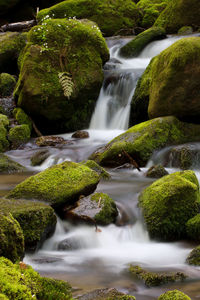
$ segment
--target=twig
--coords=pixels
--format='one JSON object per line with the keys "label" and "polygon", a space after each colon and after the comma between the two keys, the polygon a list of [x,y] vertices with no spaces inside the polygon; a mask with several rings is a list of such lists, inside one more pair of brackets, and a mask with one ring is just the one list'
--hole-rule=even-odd
{"label": "twig", "polygon": [[141,171],[141,170],[137,162],[124,150],[121,152],[129,159],[131,164],[136,167],[136,168],[140,173]]}

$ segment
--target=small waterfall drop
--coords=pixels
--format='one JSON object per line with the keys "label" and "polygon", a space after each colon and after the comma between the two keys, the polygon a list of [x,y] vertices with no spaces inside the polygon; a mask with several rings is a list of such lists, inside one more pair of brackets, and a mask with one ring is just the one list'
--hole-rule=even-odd
{"label": "small waterfall drop", "polygon": [[132,97],[133,97],[137,82],[152,58],[171,45],[176,41],[183,37],[171,37],[166,39],[150,43],[140,54],[137,58],[127,59],[122,58],[119,54],[120,48],[128,41],[121,39],[115,45],[111,45],[110,50],[110,59],[104,67],[105,78],[90,124],[90,129],[117,129],[124,130],[128,129],[131,104]]}

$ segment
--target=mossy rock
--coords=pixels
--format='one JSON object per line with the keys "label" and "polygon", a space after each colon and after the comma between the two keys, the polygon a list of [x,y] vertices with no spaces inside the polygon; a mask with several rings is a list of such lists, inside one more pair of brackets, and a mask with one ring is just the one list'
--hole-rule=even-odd
{"label": "mossy rock", "polygon": [[17,121],[19,125],[21,125],[25,124],[29,126],[31,132],[32,128],[32,122],[28,116],[23,110],[24,109],[19,108],[15,108],[13,111],[13,115]]}
{"label": "mossy rock", "polygon": [[97,23],[102,32],[105,36],[109,36],[116,35],[120,30],[125,29],[132,29],[137,25],[141,18],[141,14],[139,10],[134,2],[130,0],[117,0],[109,2],[105,0],[70,0],[64,1],[54,6],[40,11],[37,16],[37,20],[40,22],[45,22],[46,19],[51,18],[73,18],[82,19],[86,18],[93,21]]}
{"label": "mossy rock", "polygon": [[169,174],[163,166],[159,164],[160,165],[155,165],[149,168],[146,173],[145,175],[146,177],[155,178],[160,178],[164,176]]}
{"label": "mossy rock", "polygon": [[135,276],[139,279],[142,280],[147,287],[151,287],[158,286],[172,282],[181,281],[182,281],[188,277],[183,273],[179,272],[173,273],[157,273],[148,271],[140,267],[141,266],[130,265],[129,270],[131,274]]}
{"label": "mossy rock", "polygon": [[117,208],[115,203],[111,197],[104,193],[96,193],[88,197],[83,198],[81,197],[78,201],[75,208],[71,209],[67,214],[67,218],[71,218],[73,221],[75,220],[79,222],[93,224],[104,225],[108,225],[115,222],[116,218],[118,214]]}
{"label": "mossy rock", "polygon": [[95,151],[90,157],[90,159],[95,160],[98,164],[106,166],[117,166],[122,165],[125,163],[130,162],[127,157],[123,155],[123,151],[125,151],[137,162],[139,166],[145,166],[147,162],[150,158],[154,151],[165,147],[170,145],[177,144],[194,141],[198,141],[200,138],[200,125],[196,125],[187,123],[180,122],[179,120],[172,116],[166,117],[158,118],[141,123],[134,126],[130,128],[124,133],[115,138],[110,142],[106,145]]}
{"label": "mossy rock", "polygon": [[169,1],[169,3],[162,13],[160,15],[154,24],[156,26],[161,26],[165,28],[168,34],[169,33],[177,33],[177,32],[181,27],[186,26],[190,26],[194,28],[195,30],[199,28],[200,26],[200,10],[199,1],[197,0],[175,0],[173,1]]}
{"label": "mossy rock", "polygon": [[6,73],[1,73],[0,76],[0,97],[4,97],[9,96],[13,93],[16,83],[16,82],[15,78],[11,75]]}
{"label": "mossy rock", "polygon": [[191,149],[193,148],[189,145],[181,145],[174,147],[171,149],[169,154],[170,164],[172,167],[179,168],[183,170],[191,169],[196,160],[198,159],[199,153],[197,149]]}
{"label": "mossy rock", "polygon": [[197,214],[197,215],[187,221],[186,225],[186,229],[187,235],[191,240],[196,241],[200,241],[200,214]]}
{"label": "mossy rock", "polygon": [[141,23],[140,23],[143,28],[148,28],[152,26],[160,14],[166,7],[170,0],[141,0],[138,2],[137,0],[137,7],[141,9],[143,16]]}
{"label": "mossy rock", "polygon": [[198,246],[192,250],[186,260],[187,263],[191,265],[200,266],[200,246]]}
{"label": "mossy rock", "polygon": [[61,300],[72,300],[71,286],[66,282],[60,280],[56,280],[42,277],[35,271],[29,266],[24,263],[14,264],[10,261],[4,257],[0,257],[0,289],[2,294],[8,297],[8,299],[33,300],[48,300],[52,299]]}
{"label": "mossy rock", "polygon": [[18,261],[22,259],[24,255],[24,239],[22,230],[18,222],[9,213],[5,214],[0,211],[0,225],[1,223],[0,230],[0,256],[4,256],[14,262]]}
{"label": "mossy rock", "polygon": [[1,153],[0,154],[0,173],[8,173],[10,174],[12,173],[25,172],[26,170],[27,169],[7,156]]}
{"label": "mossy rock", "polygon": [[5,213],[10,212],[15,219],[17,220],[20,225],[23,232],[25,245],[26,250],[34,250],[40,247],[43,241],[47,238],[54,232],[56,223],[56,216],[52,208],[48,205],[34,201],[19,200],[11,199],[0,199],[0,212]]}
{"label": "mossy rock", "polygon": [[5,72],[7,72],[13,74],[17,73],[18,70],[17,65],[17,60],[21,50],[25,47],[26,43],[25,36],[22,34],[15,32],[7,32],[0,35],[0,73]]}
{"label": "mossy rock", "polygon": [[110,174],[102,167],[94,161],[92,160],[86,160],[88,161],[83,161],[81,162],[82,164],[87,166],[91,169],[98,173],[102,179],[107,180],[111,178]]}
{"label": "mossy rock", "polygon": [[133,296],[125,294],[121,292],[120,292],[114,288],[106,288],[102,289],[98,289],[90,292],[81,296],[78,296],[77,299],[80,300],[135,300],[137,299]]}
{"label": "mossy rock", "polygon": [[163,294],[159,296],[158,300],[191,300],[191,298],[187,296],[187,295],[182,292],[178,290],[174,290],[172,291],[168,291]]}
{"label": "mossy rock", "polygon": [[7,138],[7,129],[9,125],[9,121],[8,117],[2,114],[0,114],[0,152],[3,152],[9,149],[9,142]]}
{"label": "mossy rock", "polygon": [[193,28],[190,26],[184,26],[180,28],[178,32],[179,35],[188,35],[193,33]]}
{"label": "mossy rock", "polygon": [[0,300],[9,300],[9,299],[6,295],[2,294],[0,294]]}
{"label": "mossy rock", "polygon": [[166,38],[166,34],[164,29],[156,27],[152,27],[143,32],[138,35],[124,46],[120,49],[120,55],[123,57],[130,58],[138,56],[139,54],[150,42],[161,39]]}
{"label": "mossy rock", "polygon": [[18,106],[22,108],[35,122],[38,128],[45,134],[70,131],[74,131],[88,126],[103,80],[103,75],[102,66],[109,58],[109,52],[105,41],[98,27],[93,22],[86,20],[79,20],[55,19],[53,20],[46,20],[44,24],[33,27],[28,34],[28,44],[24,52],[19,79],[14,93],[16,98],[18,98]]}
{"label": "mossy rock", "polygon": [[86,196],[90,194],[95,190],[100,178],[97,173],[86,166],[76,163],[67,161],[63,163],[49,168],[35,175],[30,177],[18,185],[8,194],[7,198],[24,199],[32,199],[41,200],[49,203],[55,208],[59,208],[62,206],[71,204],[78,200],[80,195],[84,195]]}
{"label": "mossy rock", "polygon": [[8,138],[11,143],[13,148],[16,148],[22,144],[28,142],[29,139],[31,134],[29,126],[25,124],[21,125],[18,125],[10,129],[8,134]]}
{"label": "mossy rock", "polygon": [[142,211],[147,228],[151,238],[168,241],[171,240],[178,240],[186,237],[186,222],[197,214],[198,212],[200,200],[198,179],[193,171],[183,171],[181,172],[177,172],[163,177],[159,179],[142,191],[139,197],[139,205]]}
{"label": "mossy rock", "polygon": [[33,155],[30,160],[31,160],[31,165],[34,166],[38,166],[42,164],[49,156],[50,154],[48,150],[47,149],[44,149],[40,150],[33,154]]}

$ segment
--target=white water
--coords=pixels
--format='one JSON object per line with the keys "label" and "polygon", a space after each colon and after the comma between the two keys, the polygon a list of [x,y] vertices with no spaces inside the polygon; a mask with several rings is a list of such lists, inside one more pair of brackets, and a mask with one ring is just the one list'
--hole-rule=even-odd
{"label": "white water", "polygon": [[90,127],[92,129],[120,129],[124,130],[128,129],[130,110],[130,106],[137,82],[152,58],[171,45],[182,37],[172,37],[164,40],[152,42],[145,48],[137,58],[129,59],[124,59],[119,55],[119,51],[122,45],[121,41],[110,48],[110,60],[114,59],[118,61],[115,65],[115,69],[107,71],[105,78],[105,82],[102,88],[91,120]]}

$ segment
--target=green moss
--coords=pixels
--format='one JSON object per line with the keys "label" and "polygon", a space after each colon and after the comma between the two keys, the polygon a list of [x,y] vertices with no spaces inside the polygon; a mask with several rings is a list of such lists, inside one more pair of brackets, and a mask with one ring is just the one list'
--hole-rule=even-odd
{"label": "green moss", "polygon": [[191,265],[200,266],[200,246],[197,247],[192,250],[187,258],[186,262]]}
{"label": "green moss", "polygon": [[87,195],[93,192],[97,185],[99,181],[99,175],[94,171],[83,165],[71,162],[64,162],[64,163],[54,166],[46,170],[35,175],[30,177],[23,182],[19,184],[8,194],[7,198],[14,198],[18,199],[22,198],[29,199],[36,199],[45,201],[49,203],[54,207],[59,207],[68,204],[71,202],[78,200],[80,195]]}
{"label": "green moss", "polygon": [[17,261],[21,260],[24,254],[24,239],[23,235],[22,230],[18,222],[13,218],[11,214],[3,214],[0,210],[0,225],[1,223],[0,230],[0,256],[4,256],[8,258],[14,262]]}
{"label": "green moss", "polygon": [[8,117],[6,115],[0,114],[0,124],[2,124],[6,129],[8,127],[10,123]]}
{"label": "green moss", "polygon": [[103,0],[67,0],[69,1],[64,1],[54,6],[40,11],[37,16],[37,20],[40,22],[44,21],[49,18],[72,18],[83,19],[87,18],[97,23],[102,32],[106,36],[110,36],[115,34],[122,29],[131,29],[135,27],[140,19],[141,15],[139,10],[134,2],[130,0],[114,0],[109,1]]}
{"label": "green moss", "polygon": [[184,26],[180,28],[178,32],[179,35],[186,35],[194,33],[193,32],[193,30],[191,26]]}
{"label": "green moss", "polygon": [[1,73],[0,76],[0,97],[3,97],[10,96],[14,90],[16,84],[16,80],[15,79],[12,75],[5,73]]}
{"label": "green moss", "polygon": [[17,59],[21,50],[25,47],[26,42],[24,36],[22,34],[14,32],[6,32],[8,33],[1,34],[0,37],[0,73],[3,72],[7,72],[12,74],[16,72],[17,70]]}
{"label": "green moss", "polygon": [[21,125],[25,124],[29,126],[30,130],[32,130],[32,122],[26,113],[20,108],[16,108],[13,110],[13,114],[19,125]]}
{"label": "green moss", "polygon": [[7,128],[6,130],[7,125],[5,125],[9,123],[9,122],[7,117],[3,115],[0,114],[0,152],[3,152],[9,149],[9,143],[7,139]]}
{"label": "green moss", "polygon": [[24,124],[22,125],[18,125],[14,127],[12,127],[9,131],[8,138],[11,143],[12,143],[12,147],[17,147],[23,143],[27,143],[30,138],[30,129],[28,125]]}
{"label": "green moss", "polygon": [[[44,24],[33,27],[28,34],[28,38],[29,42],[24,52],[23,60],[21,62],[21,70],[18,82],[15,91],[15,96],[18,97],[18,106],[22,107],[35,121],[39,128],[42,127],[42,132],[47,131],[49,132],[72,131],[88,126],[93,109],[100,90],[103,79],[102,65],[109,59],[109,52],[105,41],[95,23],[85,20],[78,20],[55,19],[53,20],[46,20]],[[59,79],[59,73],[67,74],[73,83],[73,90],[69,100],[65,95]]]}
{"label": "green moss", "polygon": [[150,272],[146,270],[143,269],[139,266],[130,265],[130,266],[129,270],[132,275],[136,276],[136,277],[144,282],[146,286],[150,287],[163,285],[171,282],[182,281],[187,277],[186,275],[180,272],[174,273],[158,273]]}
{"label": "green moss", "polygon": [[0,300],[9,300],[9,298],[3,294],[0,294]]}
{"label": "green moss", "polygon": [[182,292],[178,290],[172,290],[174,291],[170,291],[166,292],[163,294],[159,296],[158,300],[191,300],[191,298],[190,298],[185,294]]}
{"label": "green moss", "polygon": [[170,0],[141,0],[137,3],[137,7],[141,9],[142,11],[143,17],[141,22],[141,26],[145,28],[148,28],[152,26],[160,14],[166,7]]}
{"label": "green moss", "polygon": [[21,172],[25,172],[26,170],[26,168],[14,161],[7,156],[3,154],[0,153],[0,173],[10,173]]}
{"label": "green moss", "polygon": [[136,36],[133,40],[129,42],[124,46],[120,49],[120,55],[124,57],[129,58],[133,57],[138,56],[141,51],[152,41],[162,39],[166,37],[165,30],[161,28],[153,27],[152,27]]}
{"label": "green moss", "polygon": [[146,177],[155,178],[160,178],[166,175],[168,175],[168,173],[165,169],[161,164],[157,164],[159,165],[155,165],[149,168],[146,174]]}
{"label": "green moss", "polygon": [[106,170],[94,161],[92,160],[86,160],[88,161],[83,161],[81,162],[82,164],[87,166],[91,169],[98,173],[102,179],[106,180],[110,179],[111,176],[110,175]]}
{"label": "green moss", "polygon": [[170,1],[166,8],[165,9],[160,15],[156,21],[154,26],[161,26],[165,28],[168,34],[169,33],[175,33],[183,26],[191,26],[195,29],[200,27],[200,21],[199,17],[200,13],[199,1],[197,0],[190,1],[186,0],[173,0],[175,1]]}
{"label": "green moss", "polygon": [[105,146],[99,149],[92,154],[90,158],[94,160],[101,165],[116,166],[121,165],[127,162],[127,156],[122,155],[124,150],[135,159],[140,166],[144,166],[152,155],[153,151],[160,149],[166,146],[175,144],[179,144],[192,141],[198,141],[200,137],[199,134],[200,130],[200,126],[192,124],[180,122],[174,117],[161,117],[163,118],[158,118],[141,123],[134,126],[129,129],[124,133],[115,138]]}
{"label": "green moss", "polygon": [[198,181],[193,171],[184,171],[182,172],[177,172],[163,177],[156,181],[142,192],[139,197],[139,205],[141,208],[149,234],[153,238],[164,240],[177,240],[186,236],[186,222],[198,213],[199,201],[200,200],[199,193],[199,186]]}
{"label": "green moss", "polygon": [[186,223],[186,227],[187,235],[191,240],[198,241],[200,240],[200,214],[197,214],[197,215],[187,221],[189,222]]}
{"label": "green moss", "polygon": [[29,266],[23,263],[17,264],[13,264],[8,260],[2,257],[0,259],[0,291],[10,299],[21,300],[29,300],[33,299],[38,300],[51,300],[55,299],[60,300],[72,300],[71,289],[70,285],[67,283],[62,281],[45,278],[42,277]]}
{"label": "green moss", "polygon": [[32,250],[41,245],[39,244],[54,231],[56,223],[56,217],[52,208],[47,205],[42,203],[23,200],[5,199],[0,199],[0,211],[4,213],[11,213],[13,217],[17,220],[21,227],[23,232],[25,244],[25,248],[29,250],[30,249]]}
{"label": "green moss", "polygon": [[107,225],[114,222],[118,213],[117,212],[116,204],[115,203],[111,197],[104,193],[95,193],[95,194],[91,196],[91,201],[96,201],[94,202],[99,203],[99,206],[101,209],[99,213],[95,215],[95,221],[99,224],[103,225]]}

